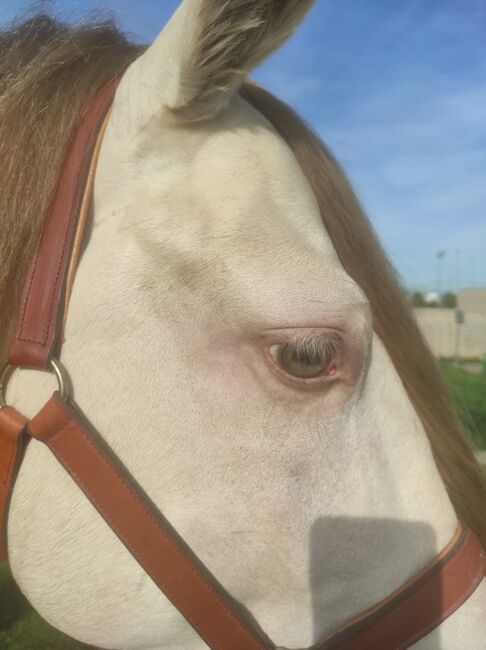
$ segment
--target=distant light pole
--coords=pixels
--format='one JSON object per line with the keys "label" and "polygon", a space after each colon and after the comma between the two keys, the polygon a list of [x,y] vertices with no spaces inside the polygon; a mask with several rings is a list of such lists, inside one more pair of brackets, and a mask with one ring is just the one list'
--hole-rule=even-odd
{"label": "distant light pole", "polygon": [[442,293],[442,274],[443,268],[442,261],[446,254],[446,250],[441,250],[437,252],[437,291],[440,300]]}

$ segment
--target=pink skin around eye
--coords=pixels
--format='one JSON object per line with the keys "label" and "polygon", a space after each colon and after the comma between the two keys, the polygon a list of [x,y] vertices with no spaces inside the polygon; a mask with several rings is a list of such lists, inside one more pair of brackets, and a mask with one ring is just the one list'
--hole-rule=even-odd
{"label": "pink skin around eye", "polygon": [[325,374],[328,376],[335,376],[337,372],[337,367],[335,362],[333,361],[329,367]]}

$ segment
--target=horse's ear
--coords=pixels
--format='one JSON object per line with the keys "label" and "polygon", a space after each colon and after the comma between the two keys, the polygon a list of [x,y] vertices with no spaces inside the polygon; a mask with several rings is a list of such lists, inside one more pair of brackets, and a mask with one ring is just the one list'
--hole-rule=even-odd
{"label": "horse's ear", "polygon": [[[205,119],[215,115],[227,105],[231,97],[238,89],[247,73],[281,45],[292,33],[302,20],[313,3],[313,0],[185,0],[159,37],[142,58],[150,67],[157,65],[163,79],[159,78],[160,87],[155,92],[164,104],[185,120]],[[153,68],[149,75],[152,84],[155,80]]]}

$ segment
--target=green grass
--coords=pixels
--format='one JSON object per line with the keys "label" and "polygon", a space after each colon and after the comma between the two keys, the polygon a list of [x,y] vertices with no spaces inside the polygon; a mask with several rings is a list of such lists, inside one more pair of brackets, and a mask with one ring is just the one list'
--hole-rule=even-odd
{"label": "green grass", "polygon": [[443,373],[455,397],[464,426],[470,434],[476,446],[480,449],[486,449],[486,374],[475,375],[455,367],[446,361],[441,364]]}

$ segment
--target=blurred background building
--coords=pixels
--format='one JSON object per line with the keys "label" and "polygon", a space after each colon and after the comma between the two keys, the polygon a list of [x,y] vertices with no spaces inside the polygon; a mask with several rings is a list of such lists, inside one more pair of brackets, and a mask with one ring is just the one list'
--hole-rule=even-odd
{"label": "blurred background building", "polygon": [[435,306],[415,306],[415,313],[420,326],[433,352],[437,357],[452,359],[482,360],[486,355],[486,288],[466,288],[458,291],[456,301],[456,307],[446,307],[437,302],[431,304]]}

